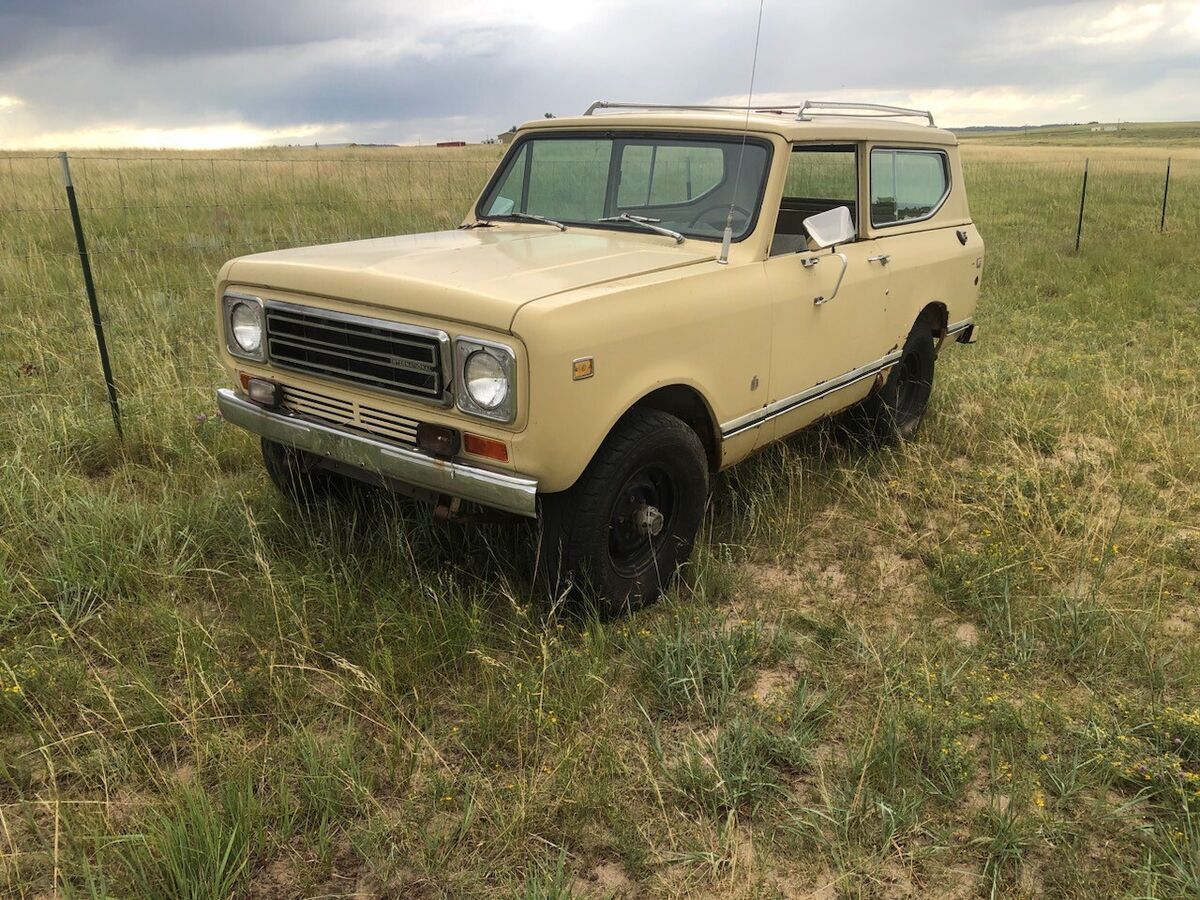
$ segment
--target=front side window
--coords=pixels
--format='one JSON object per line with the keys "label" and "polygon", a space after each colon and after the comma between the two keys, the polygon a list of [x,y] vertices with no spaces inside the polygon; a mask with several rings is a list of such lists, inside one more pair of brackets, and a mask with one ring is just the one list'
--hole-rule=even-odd
{"label": "front side window", "polygon": [[803,220],[814,215],[844,206],[849,209],[852,221],[857,224],[858,167],[856,145],[797,145],[791,151],[783,195],[770,252],[772,256],[808,250],[808,236]]}
{"label": "front side window", "polygon": [[689,237],[720,240],[732,204],[734,240],[746,237],[756,222],[770,157],[769,145],[757,139],[693,137],[609,134],[601,135],[535,135],[520,142],[511,152],[476,209],[481,220],[523,214],[540,216],[566,224],[634,231],[643,230],[633,223],[600,221],[620,214],[639,217]]}
{"label": "front side window", "polygon": [[945,153],[940,151],[885,149],[873,149],[871,153],[871,221],[873,226],[885,226],[927,218],[937,210],[947,195],[949,184],[948,160]]}

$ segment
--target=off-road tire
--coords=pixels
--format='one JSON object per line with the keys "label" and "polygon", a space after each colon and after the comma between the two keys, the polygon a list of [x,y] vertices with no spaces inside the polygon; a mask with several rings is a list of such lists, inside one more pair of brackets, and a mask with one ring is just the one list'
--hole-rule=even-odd
{"label": "off-road tire", "polygon": [[927,408],[932,391],[936,356],[935,339],[937,324],[930,316],[924,315],[914,324],[901,351],[901,358],[891,369],[883,385],[859,404],[848,411],[846,418],[852,436],[870,444],[893,444],[911,440],[915,437]]}
{"label": "off-road tire", "polygon": [[298,505],[307,508],[323,501],[344,499],[350,495],[354,487],[354,481],[346,476],[320,468],[314,468],[312,457],[286,445],[263,438],[261,444],[264,467],[272,483],[287,497]]}
{"label": "off-road tire", "polygon": [[[541,535],[538,557],[539,579],[554,600],[569,598],[577,608],[593,609],[605,618],[619,615],[658,598],[688,558],[704,513],[709,491],[709,471],[705,451],[695,432],[677,417],[657,410],[635,409],[628,413],[609,434],[579,480],[567,491],[540,497]],[[655,519],[651,509],[662,514],[661,532],[650,534]]]}

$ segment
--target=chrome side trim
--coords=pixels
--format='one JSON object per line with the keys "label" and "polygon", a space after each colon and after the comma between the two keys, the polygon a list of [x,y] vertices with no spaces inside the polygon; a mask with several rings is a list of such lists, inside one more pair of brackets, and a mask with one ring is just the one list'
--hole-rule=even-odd
{"label": "chrome side trim", "polygon": [[347,430],[265,409],[225,388],[217,391],[218,406],[225,420],[254,434],[361,469],[433,491],[528,517],[536,517],[537,481],[526,477],[498,473],[455,462],[440,460],[422,453]]}
{"label": "chrome side trim", "polygon": [[952,337],[967,329],[971,325],[973,324],[973,317],[970,317],[947,327],[946,334],[947,337]]}
{"label": "chrome side trim", "polygon": [[726,439],[758,426],[806,404],[818,400],[870,377],[891,366],[901,358],[902,352],[897,350],[884,357],[792,396],[778,401],[752,413],[721,425],[722,438]]}

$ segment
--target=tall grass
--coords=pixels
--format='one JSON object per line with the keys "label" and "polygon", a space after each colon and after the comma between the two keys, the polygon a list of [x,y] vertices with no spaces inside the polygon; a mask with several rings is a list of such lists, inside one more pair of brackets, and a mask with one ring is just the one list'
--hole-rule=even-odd
{"label": "tall grass", "polygon": [[784,895],[795,887],[857,895],[927,894],[1191,896],[1197,883],[1200,697],[1200,522],[1199,320],[1200,169],[1191,157],[1176,162],[1167,232],[1156,231],[1164,152],[1093,157],[1082,253],[1072,252],[1084,147],[1040,150],[973,143],[966,152],[971,205],[988,245],[979,345],[942,353],[932,409],[916,444],[864,455],[821,427],[761,454],[719,479],[693,565],[672,597],[619,623],[567,620],[532,600],[533,531],[516,523],[444,529],[407,502],[374,495],[300,512],[269,489],[251,441],[213,416],[212,274],[225,257],[250,250],[454,226],[495,161],[494,149],[82,155],[73,162],[126,416],[127,442],[117,444],[106,414],[55,159],[0,158],[0,801],[0,893],[10,896],[429,896]]}

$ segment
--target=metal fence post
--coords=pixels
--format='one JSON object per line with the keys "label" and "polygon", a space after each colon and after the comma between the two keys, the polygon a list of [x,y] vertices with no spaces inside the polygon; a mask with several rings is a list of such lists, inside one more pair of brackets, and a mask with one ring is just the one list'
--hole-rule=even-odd
{"label": "metal fence post", "polygon": [[101,317],[78,205],[69,166],[68,154],[62,151],[59,156],[67,199],[72,219],[86,293],[88,298],[101,366],[106,385],[108,400],[115,428],[119,439],[123,440],[123,430],[118,398],[107,349]]}
{"label": "metal fence post", "polygon": [[1168,158],[1167,163],[1162,205],[1162,209],[1160,221],[1160,234],[1165,230],[1165,221],[1167,213],[1170,181],[1171,169],[1171,158]]}
{"label": "metal fence post", "polygon": [[1078,253],[1080,249],[1081,237],[1086,199],[1090,159],[1085,158],[1085,168],[1083,176],[1075,246],[1075,252]]}

